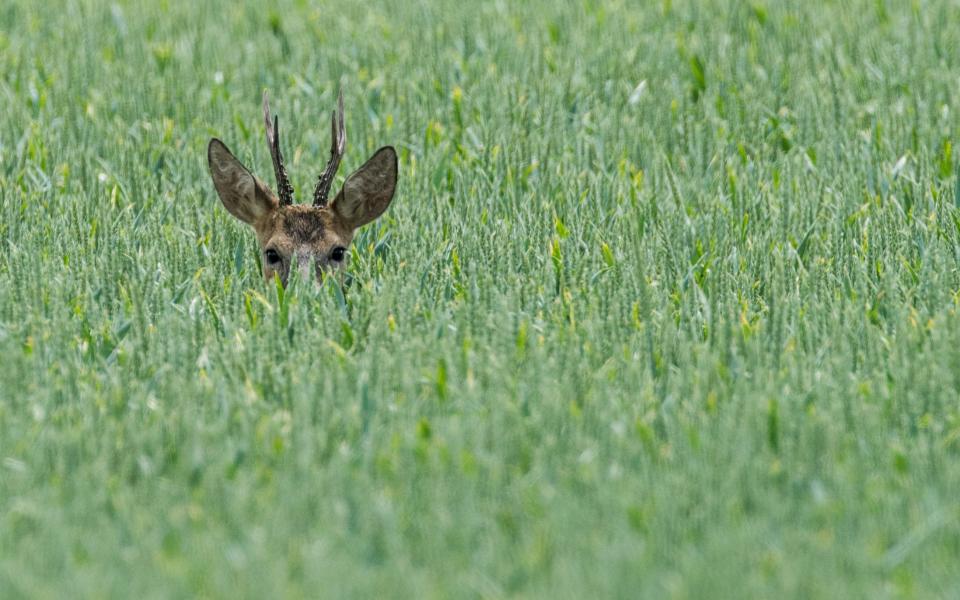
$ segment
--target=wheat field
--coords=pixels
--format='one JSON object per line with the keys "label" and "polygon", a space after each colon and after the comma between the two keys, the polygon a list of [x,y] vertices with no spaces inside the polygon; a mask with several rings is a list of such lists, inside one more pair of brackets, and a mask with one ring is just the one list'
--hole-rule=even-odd
{"label": "wheat field", "polygon": [[[960,6],[953,1],[625,0],[254,2],[7,0],[0,7],[0,592],[3,598],[386,597],[419,598],[958,598],[960,593],[960,190],[956,144],[960,136]],[[398,148],[400,181],[390,211],[358,233],[345,274],[316,288],[295,280],[285,289],[262,279],[255,236],[221,206],[207,171],[206,143],[219,136],[266,182],[273,181],[259,106],[265,89],[284,130],[283,148],[299,201],[305,200],[328,155],[330,110],[343,89],[348,147],[337,183],[382,144]]]}

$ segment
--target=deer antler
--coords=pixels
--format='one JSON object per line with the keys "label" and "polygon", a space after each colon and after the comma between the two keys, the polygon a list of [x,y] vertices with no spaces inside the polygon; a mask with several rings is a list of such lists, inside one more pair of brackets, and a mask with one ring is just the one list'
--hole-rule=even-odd
{"label": "deer antler", "polygon": [[270,151],[274,168],[275,176],[281,205],[291,205],[293,202],[293,196],[294,190],[289,180],[283,163],[283,159],[279,143],[279,133],[278,118],[274,117],[272,121],[268,102],[267,91],[263,92],[263,109],[266,126],[266,136]]}
{"label": "deer antler", "polygon": [[335,175],[339,167],[345,147],[345,132],[342,88],[338,95],[338,110],[333,111],[331,121],[331,143],[330,158],[323,173],[319,176],[314,193],[313,205],[317,207],[326,206],[329,192]]}

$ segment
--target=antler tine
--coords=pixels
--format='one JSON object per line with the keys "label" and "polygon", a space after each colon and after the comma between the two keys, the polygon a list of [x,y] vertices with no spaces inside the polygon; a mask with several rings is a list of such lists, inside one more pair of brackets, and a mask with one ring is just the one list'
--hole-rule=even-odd
{"label": "antler tine", "polygon": [[331,143],[330,158],[323,173],[319,177],[314,193],[313,205],[319,207],[326,206],[330,189],[344,153],[346,137],[345,131],[342,89],[338,93],[338,109],[333,112],[331,118]]}
{"label": "antler tine", "polygon": [[279,143],[279,130],[278,117],[274,116],[271,123],[271,117],[266,89],[263,94],[263,109],[266,128],[266,136],[272,159],[277,186],[277,190],[281,205],[292,205],[294,190],[290,182],[285,169]]}

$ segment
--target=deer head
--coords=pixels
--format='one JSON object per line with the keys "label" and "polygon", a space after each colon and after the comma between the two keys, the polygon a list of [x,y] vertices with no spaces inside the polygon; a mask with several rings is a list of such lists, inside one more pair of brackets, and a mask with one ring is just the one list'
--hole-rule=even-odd
{"label": "deer head", "polygon": [[333,112],[331,122],[331,156],[315,187],[312,205],[293,204],[293,189],[286,172],[280,147],[278,118],[271,119],[267,96],[264,91],[263,109],[266,126],[266,136],[272,159],[277,186],[277,195],[237,160],[224,143],[214,137],[208,144],[208,161],[210,173],[221,202],[230,214],[253,227],[262,251],[263,276],[269,281],[276,275],[286,284],[291,266],[295,263],[302,276],[322,281],[324,272],[341,267],[356,229],[374,220],[384,212],[393,198],[398,175],[396,151],[390,146],[382,147],[362,166],[347,178],[338,194],[328,204],[327,197],[345,149],[345,134],[342,91],[338,98],[338,108]]}

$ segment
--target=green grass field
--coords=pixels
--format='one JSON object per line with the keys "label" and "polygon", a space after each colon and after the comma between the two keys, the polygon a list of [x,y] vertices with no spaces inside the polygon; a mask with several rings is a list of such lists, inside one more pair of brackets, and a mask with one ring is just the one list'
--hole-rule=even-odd
{"label": "green grass field", "polygon": [[[960,6],[947,0],[731,1],[327,2],[227,3],[5,0],[0,10],[0,590],[2,598],[339,597],[959,598],[960,594],[960,120]],[[337,185],[380,145],[394,144],[400,153],[400,184],[391,209],[355,239],[344,285],[276,287],[261,280],[255,236],[221,207],[206,167],[206,143],[219,136],[268,183],[273,181],[260,110],[261,92],[269,89],[298,198],[305,201],[328,156],[329,112],[342,85],[349,145]]]}

